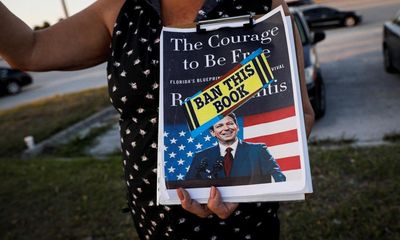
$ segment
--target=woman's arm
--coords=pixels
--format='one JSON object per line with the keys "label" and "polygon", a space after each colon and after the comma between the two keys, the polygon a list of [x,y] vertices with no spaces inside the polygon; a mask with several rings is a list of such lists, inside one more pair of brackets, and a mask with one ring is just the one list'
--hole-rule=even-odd
{"label": "woman's arm", "polygon": [[295,39],[296,51],[298,67],[300,82],[301,91],[302,99],[302,103],[304,115],[305,126],[306,130],[307,138],[310,136],[315,117],[314,111],[310,102],[309,98],[305,79],[304,64],[303,48],[301,42],[300,36],[297,28],[292,17],[292,23],[294,27],[294,35]]}
{"label": "woman's arm", "polygon": [[90,67],[105,61],[108,54],[112,31],[115,20],[124,0],[99,0],[87,8],[71,17],[61,21],[44,30],[34,31],[12,13],[0,2],[0,54],[12,67],[24,70],[36,71],[55,70],[72,70]]}
{"label": "woman's arm", "polygon": [[[294,30],[294,35],[296,51],[297,61],[300,81],[302,100],[302,104],[303,108],[305,125],[307,137],[311,134],[311,130],[314,123],[314,119],[315,117],[314,112],[311,105],[308,94],[305,79],[304,66],[304,62],[303,49],[299,33],[293,18],[292,16],[292,23]],[[282,0],[272,0],[272,8],[275,8],[282,4],[286,16],[290,16],[290,12],[288,8],[286,3]]]}

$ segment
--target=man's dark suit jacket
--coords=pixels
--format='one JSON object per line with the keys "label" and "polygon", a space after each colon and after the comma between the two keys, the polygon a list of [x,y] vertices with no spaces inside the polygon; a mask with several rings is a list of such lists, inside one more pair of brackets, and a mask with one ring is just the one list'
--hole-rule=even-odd
{"label": "man's dark suit jacket", "polygon": [[[271,175],[276,182],[281,182],[286,181],[286,177],[282,173],[278,165],[267,149],[266,145],[262,144],[246,143],[248,142],[239,141],[236,151],[231,171],[230,178],[241,177],[247,178],[250,182],[254,182],[252,179],[259,179],[255,182],[265,182],[271,182]],[[195,154],[189,170],[185,177],[185,180],[216,179],[221,179],[225,178],[223,163],[223,157],[219,155],[221,153],[218,145],[204,150]]]}

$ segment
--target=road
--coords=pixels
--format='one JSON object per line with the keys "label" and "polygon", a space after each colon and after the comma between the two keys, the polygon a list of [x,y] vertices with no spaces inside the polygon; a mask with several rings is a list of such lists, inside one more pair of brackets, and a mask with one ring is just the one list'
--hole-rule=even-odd
{"label": "road", "polygon": [[358,26],[351,28],[339,28],[326,31],[327,37],[318,47],[322,71],[326,85],[327,93],[327,111],[325,117],[316,122],[311,137],[318,139],[333,139],[337,140],[350,139],[357,140],[361,143],[372,144],[381,141],[385,134],[400,133],[400,74],[391,75],[385,72],[383,66],[382,43],[382,27],[384,22],[393,17],[400,8],[400,0],[384,0],[380,1],[366,0],[354,0],[350,1],[323,1],[324,4],[341,8],[355,10],[363,16],[363,22]]}
{"label": "road", "polygon": [[[24,87],[22,92],[13,96],[4,96],[0,98],[0,109],[12,108],[18,105],[42,98],[65,93],[76,92],[85,89],[103,86],[107,85],[106,74],[106,64],[102,64],[95,67],[78,71],[65,71],[37,72],[31,73],[35,83],[25,88]],[[5,62],[0,60],[0,66],[8,66]]]}

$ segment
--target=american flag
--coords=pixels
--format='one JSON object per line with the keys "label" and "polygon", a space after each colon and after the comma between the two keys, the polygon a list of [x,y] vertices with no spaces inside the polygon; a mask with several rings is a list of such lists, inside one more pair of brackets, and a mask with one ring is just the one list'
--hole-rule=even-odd
{"label": "american flag", "polygon": [[[240,131],[238,137],[246,142],[263,143],[267,145],[268,149],[277,162],[286,177],[286,181],[296,181],[302,179],[301,172],[300,149],[295,113],[295,106],[289,106],[265,113],[237,118]],[[164,138],[164,155],[165,173],[166,181],[171,181],[184,180],[195,153],[203,150],[217,144],[216,140],[207,130],[195,138],[191,137],[190,132],[187,126],[182,124],[172,128],[168,126],[165,127]]]}

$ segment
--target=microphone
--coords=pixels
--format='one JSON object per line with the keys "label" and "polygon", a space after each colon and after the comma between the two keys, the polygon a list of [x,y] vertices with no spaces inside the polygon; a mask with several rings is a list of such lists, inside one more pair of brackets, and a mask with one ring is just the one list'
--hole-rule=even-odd
{"label": "microphone", "polygon": [[217,179],[218,177],[218,172],[222,170],[224,166],[223,164],[223,160],[219,159],[221,160],[217,160],[214,165],[213,167],[212,174],[214,179]]}
{"label": "microphone", "polygon": [[207,159],[205,156],[200,162],[199,166],[195,169],[197,170],[196,173],[196,178],[200,178],[200,179],[202,178],[201,173],[208,173],[206,172],[210,170],[207,169],[208,166]]}

